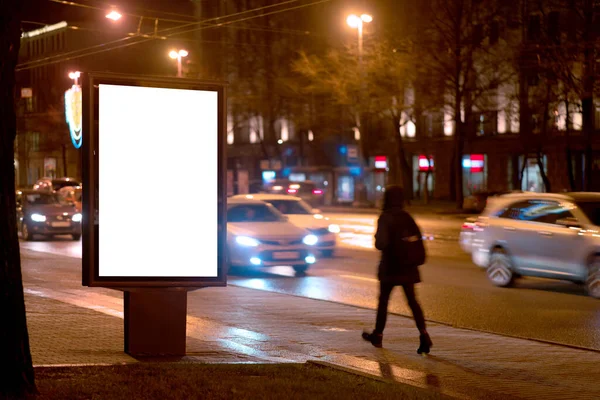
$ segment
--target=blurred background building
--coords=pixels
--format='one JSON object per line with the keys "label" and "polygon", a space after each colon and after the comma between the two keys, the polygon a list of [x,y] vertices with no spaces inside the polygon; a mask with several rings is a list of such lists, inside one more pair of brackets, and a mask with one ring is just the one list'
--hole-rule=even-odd
{"label": "blurred background building", "polygon": [[[312,180],[323,190],[326,204],[377,204],[387,182],[401,182],[413,198],[458,198],[480,191],[527,190],[535,191],[600,190],[600,144],[596,135],[600,125],[600,107],[595,99],[598,44],[597,4],[591,0],[557,1],[550,6],[524,0],[499,1],[433,0],[418,2],[392,0],[368,1],[302,1],[279,4],[265,0],[209,0],[160,2],[131,1],[117,9],[74,3],[46,2],[35,21],[25,21],[18,68],[18,133],[15,156],[18,185],[27,187],[43,176],[80,176],[79,152],[71,138],[65,112],[65,91],[77,83],[68,74],[77,71],[107,71],[177,77],[179,61],[183,78],[228,81],[228,191],[233,194],[257,191],[273,179]],[[324,61],[334,48],[339,50],[340,57],[347,57],[326,80],[322,74],[312,78],[297,63],[303,53]],[[360,79],[360,95],[345,102],[330,85],[338,80]],[[368,16],[359,30],[347,23],[351,14]],[[464,15],[454,20],[452,4],[462,3]],[[387,72],[402,64],[402,83]],[[393,96],[373,89],[398,84]],[[443,32],[445,25],[438,22],[457,20],[454,31]],[[186,56],[172,59],[168,56],[171,50],[185,50]],[[176,138],[177,132],[165,132],[165,140]],[[156,165],[148,166],[148,173],[161,166],[158,155]],[[111,11],[118,12],[122,18],[107,18]],[[454,32],[458,41],[448,41]],[[306,90],[321,85],[323,90]]]}

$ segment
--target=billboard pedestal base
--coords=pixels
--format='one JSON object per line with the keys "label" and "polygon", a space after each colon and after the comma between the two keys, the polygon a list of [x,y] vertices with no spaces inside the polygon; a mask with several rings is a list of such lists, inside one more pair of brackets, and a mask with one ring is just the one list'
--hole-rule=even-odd
{"label": "billboard pedestal base", "polygon": [[141,288],[124,291],[124,333],[125,353],[134,356],[186,356],[186,327],[187,305],[187,289],[152,289]]}

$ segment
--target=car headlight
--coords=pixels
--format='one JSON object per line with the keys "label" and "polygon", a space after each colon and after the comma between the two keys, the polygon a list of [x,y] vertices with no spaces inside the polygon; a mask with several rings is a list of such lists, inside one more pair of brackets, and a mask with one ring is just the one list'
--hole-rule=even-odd
{"label": "car headlight", "polygon": [[255,239],[250,237],[244,236],[239,236],[237,237],[236,238],[236,243],[242,246],[249,247],[255,247],[259,245],[259,242]]}
{"label": "car headlight", "polygon": [[335,224],[330,224],[328,228],[329,232],[334,233],[340,233],[340,229],[339,225]]}
{"label": "car headlight", "polygon": [[72,221],[75,222],[81,222],[82,220],[82,215],[81,213],[77,213],[72,216]]}
{"label": "car headlight", "polygon": [[309,234],[303,238],[303,244],[311,246],[317,244],[318,240],[318,237],[312,234]]}
{"label": "car headlight", "polygon": [[31,220],[35,222],[45,222],[46,220],[46,216],[39,214],[32,214],[31,216]]}

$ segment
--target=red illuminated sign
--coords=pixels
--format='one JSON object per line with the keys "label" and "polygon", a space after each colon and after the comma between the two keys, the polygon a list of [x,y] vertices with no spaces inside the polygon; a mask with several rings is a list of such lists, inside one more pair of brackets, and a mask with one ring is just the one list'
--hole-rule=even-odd
{"label": "red illuminated sign", "polygon": [[471,172],[477,173],[478,172],[483,172],[484,168],[484,155],[480,154],[473,154],[470,156],[471,164]]}
{"label": "red illuminated sign", "polygon": [[375,156],[374,159],[375,168],[378,169],[386,169],[387,167],[387,157],[385,156]]}
{"label": "red illuminated sign", "polygon": [[432,155],[428,161],[427,157],[424,155],[420,155],[418,160],[419,164],[419,171],[423,172],[432,171],[433,171],[434,167],[434,161]]}

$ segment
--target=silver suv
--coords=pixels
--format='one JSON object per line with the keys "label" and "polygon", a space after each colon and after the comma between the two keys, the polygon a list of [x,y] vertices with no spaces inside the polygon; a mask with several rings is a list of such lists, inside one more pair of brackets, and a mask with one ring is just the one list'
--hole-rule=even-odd
{"label": "silver suv", "polygon": [[529,276],[566,280],[584,284],[590,297],[600,298],[600,193],[575,193],[553,194],[523,193],[499,196],[489,203],[475,224],[472,245],[472,259],[475,264],[486,269],[488,278],[494,285],[504,287],[511,285],[516,277]]}

